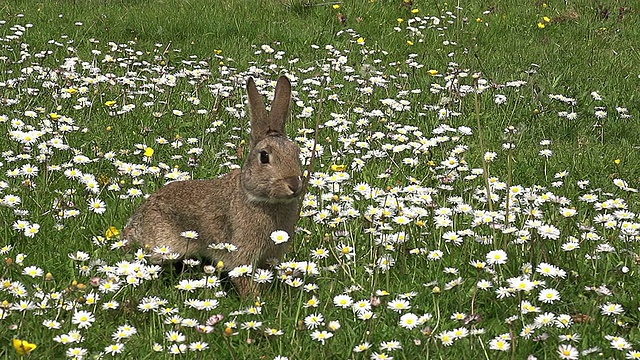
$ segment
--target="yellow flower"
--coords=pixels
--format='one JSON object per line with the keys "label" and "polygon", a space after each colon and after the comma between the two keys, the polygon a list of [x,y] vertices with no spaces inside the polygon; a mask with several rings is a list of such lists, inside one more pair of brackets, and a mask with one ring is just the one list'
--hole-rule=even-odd
{"label": "yellow flower", "polygon": [[404,19],[400,18],[399,19],[398,17],[397,22],[400,23],[404,22]]}
{"label": "yellow flower", "polygon": [[151,147],[147,147],[144,152],[144,156],[147,157],[152,157],[154,153],[154,151]]}
{"label": "yellow flower", "polygon": [[13,344],[14,348],[19,355],[28,355],[38,346],[35,344],[30,343],[25,340],[15,339],[14,337],[13,342]]}
{"label": "yellow flower", "polygon": [[60,118],[62,116],[56,113],[50,113],[49,116],[51,119],[56,120]]}
{"label": "yellow flower", "polygon": [[411,46],[415,44],[411,41],[409,40],[408,40],[407,39],[407,44]]}
{"label": "yellow flower", "polygon": [[112,226],[110,226],[107,230],[105,234],[106,238],[109,239],[110,239],[119,235],[120,233],[120,232],[116,227]]}
{"label": "yellow flower", "polygon": [[540,22],[537,24],[538,28],[543,29],[545,28],[545,24],[541,22]]}
{"label": "yellow flower", "polygon": [[621,159],[615,159],[614,162],[617,166],[618,165],[621,163]]}
{"label": "yellow flower", "polygon": [[411,13],[415,14],[419,13],[420,10],[416,8],[417,9],[413,9],[412,8]]}
{"label": "yellow flower", "polygon": [[543,18],[544,22],[549,23],[551,22],[551,19],[549,17],[545,16]]}
{"label": "yellow flower", "polygon": [[430,69],[432,70],[428,70],[428,73],[432,76],[434,76],[438,74],[438,71],[434,69]]}
{"label": "yellow flower", "polygon": [[478,17],[477,19],[476,17],[476,22],[481,23],[483,22],[483,19]]}
{"label": "yellow flower", "polygon": [[331,170],[338,172],[340,172],[345,171],[346,167],[346,165],[342,164],[334,164],[332,165],[331,166]]}
{"label": "yellow flower", "polygon": [[222,50],[220,49],[215,49],[214,52],[217,56],[218,55],[222,53]]}
{"label": "yellow flower", "polygon": [[359,44],[363,44],[365,43],[365,39],[363,37],[359,37],[357,40],[358,45]]}
{"label": "yellow flower", "polygon": [[105,104],[106,106],[111,107],[115,105],[116,103],[116,101],[106,101]]}
{"label": "yellow flower", "polygon": [[331,7],[333,7],[333,9],[339,9],[340,7],[340,5],[339,4],[335,4]]}

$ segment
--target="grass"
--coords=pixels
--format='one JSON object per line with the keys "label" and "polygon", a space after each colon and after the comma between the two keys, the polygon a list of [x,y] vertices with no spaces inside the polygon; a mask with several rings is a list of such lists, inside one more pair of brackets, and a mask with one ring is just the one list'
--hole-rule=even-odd
{"label": "grass", "polygon": [[[42,358],[253,358],[472,359],[639,358],[637,185],[640,168],[637,139],[639,52],[632,40],[639,38],[638,6],[632,1],[573,2],[451,3],[386,1],[332,3],[299,0],[250,2],[88,1],[15,1],[0,6],[0,72],[1,104],[0,214],[3,263],[0,267],[0,356]],[[199,265],[179,273],[166,268],[160,275],[116,235],[142,200],[178,173],[194,178],[213,178],[241,164],[248,136],[242,82],[250,75],[266,81],[261,90],[267,95],[279,73],[290,74],[296,93],[289,135],[301,144],[303,161],[308,164],[317,123],[320,149],[296,236],[270,290],[259,299],[239,299],[216,271]],[[211,279],[214,285],[204,286],[199,279]]]}

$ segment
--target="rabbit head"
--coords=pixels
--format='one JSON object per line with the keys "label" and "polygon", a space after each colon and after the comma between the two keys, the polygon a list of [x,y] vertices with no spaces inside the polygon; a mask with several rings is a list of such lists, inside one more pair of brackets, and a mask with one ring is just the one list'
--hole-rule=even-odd
{"label": "rabbit head", "polygon": [[287,138],[285,130],[285,124],[288,118],[291,98],[291,85],[287,77],[281,76],[277,82],[274,98],[271,108],[268,114],[263,100],[257,89],[253,79],[249,78],[247,82],[247,89],[251,119],[251,134],[249,154],[242,172],[241,185],[250,201],[273,203],[294,201],[302,194],[302,172],[299,157],[300,149],[296,143]]}

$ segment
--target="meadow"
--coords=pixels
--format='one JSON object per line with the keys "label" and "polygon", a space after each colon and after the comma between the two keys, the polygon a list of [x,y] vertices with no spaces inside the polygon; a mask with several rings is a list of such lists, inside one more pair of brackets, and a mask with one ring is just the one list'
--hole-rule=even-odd
{"label": "meadow", "polygon": [[[329,2],[310,0],[221,1],[15,0],[0,6],[0,358],[67,359],[208,359],[218,357],[242,359],[640,359],[640,314],[638,181],[640,177],[639,127],[640,49],[640,8],[635,1],[434,1],[380,0]],[[285,259],[266,273],[241,273],[271,285],[259,298],[239,298],[222,269],[201,259],[189,259],[180,271],[149,263],[148,253],[119,236],[129,217],[146,197],[170,181],[217,177],[243,165],[249,138],[245,80],[252,76],[266,99],[272,98],[276,79],[283,74],[291,80],[294,93],[288,135],[298,143],[310,183],[301,207],[301,218]]]}

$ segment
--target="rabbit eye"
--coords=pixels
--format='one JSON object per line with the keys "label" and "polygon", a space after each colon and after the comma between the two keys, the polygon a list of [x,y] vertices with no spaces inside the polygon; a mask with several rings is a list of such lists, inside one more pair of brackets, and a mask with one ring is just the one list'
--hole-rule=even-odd
{"label": "rabbit eye", "polygon": [[266,164],[269,163],[269,156],[268,152],[267,152],[263,150],[263,151],[260,152],[260,161],[262,164]]}

